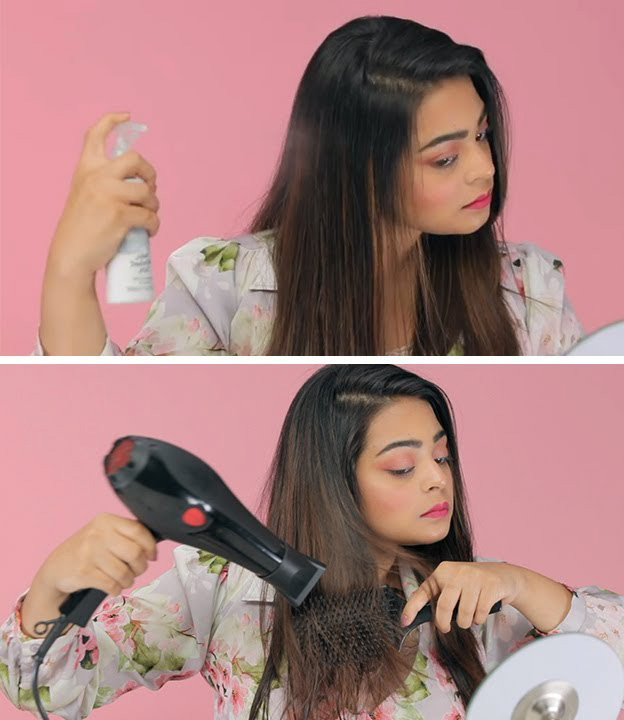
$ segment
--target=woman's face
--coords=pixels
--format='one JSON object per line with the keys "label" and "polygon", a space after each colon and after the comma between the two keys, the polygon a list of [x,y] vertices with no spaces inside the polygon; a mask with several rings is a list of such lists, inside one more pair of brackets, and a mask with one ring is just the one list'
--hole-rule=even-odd
{"label": "woman's face", "polygon": [[[444,80],[425,97],[416,114],[416,124],[412,138],[414,158],[414,170],[413,186],[409,188],[407,202],[410,225],[422,232],[434,234],[467,234],[475,231],[487,221],[490,213],[490,204],[481,209],[470,209],[463,207],[493,188],[495,169],[492,159],[487,118],[483,116],[485,106],[468,75]],[[429,146],[439,136],[464,131],[465,138],[445,141]]]}
{"label": "woman's face", "polygon": [[[394,401],[380,411],[371,422],[363,450],[356,464],[356,475],[362,499],[362,511],[369,526],[379,536],[402,545],[430,544],[442,539],[448,534],[453,508],[453,482],[448,457],[446,436],[429,403],[416,398],[402,398]],[[447,501],[449,508],[447,515],[438,518],[422,517],[431,507]]]}

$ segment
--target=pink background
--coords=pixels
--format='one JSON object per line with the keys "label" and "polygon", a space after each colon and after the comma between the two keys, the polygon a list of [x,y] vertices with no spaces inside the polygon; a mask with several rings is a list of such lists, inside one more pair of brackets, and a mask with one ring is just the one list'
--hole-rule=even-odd
{"label": "pink background", "polygon": [[[156,291],[163,289],[166,257],[174,250],[199,235],[230,236],[242,232],[266,190],[283,140],[295,90],[310,57],[329,32],[355,16],[382,13],[411,18],[449,33],[456,41],[480,46],[507,93],[512,119],[512,158],[506,220],[507,241],[535,243],[561,256],[566,266],[569,295],[587,332],[624,317],[621,272],[624,259],[621,213],[623,145],[619,140],[624,93],[620,79],[624,58],[624,4],[619,0],[526,0],[519,2],[440,0],[436,2],[351,0],[303,2],[281,0],[175,3],[117,0],[2,1],[2,182],[0,308],[0,353],[26,355],[33,349],[38,323],[41,282],[49,244],[65,202],[86,129],[107,111],[131,111],[132,119],[150,126],[135,147],[157,169],[161,227],[152,244]],[[111,337],[123,345],[142,327],[149,305],[104,306],[104,317]],[[104,299],[102,272],[97,285]]]}
{"label": "pink background", "polygon": [[[0,587],[0,616],[3,622],[49,552],[101,511],[132,517],[111,490],[100,466],[114,439],[126,434],[148,435],[182,445],[212,464],[239,498],[253,511],[285,414],[296,391],[318,366],[306,365],[195,365],[175,366],[127,364],[114,369],[106,365],[3,366],[0,370],[0,395],[3,399],[2,438],[3,517],[0,526],[0,544],[4,581]],[[624,367],[609,365],[403,365],[437,383],[449,394],[457,416],[459,445],[474,527],[477,554],[504,559],[575,586],[596,585],[624,594],[621,557],[624,537],[621,513],[624,502],[620,453],[623,421]],[[212,717],[212,690],[199,676],[184,682],[168,682],[157,694],[140,688],[97,710],[98,719],[167,718],[180,716],[180,711]],[[159,544],[159,557],[134,586],[144,585],[171,566],[173,542]],[[0,695],[1,716],[7,720],[19,720],[25,716]]]}

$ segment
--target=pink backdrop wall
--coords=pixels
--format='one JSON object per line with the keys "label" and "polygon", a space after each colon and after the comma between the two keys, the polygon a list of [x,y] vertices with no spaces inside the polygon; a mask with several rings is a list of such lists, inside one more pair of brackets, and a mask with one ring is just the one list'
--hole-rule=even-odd
{"label": "pink backdrop wall", "polygon": [[[126,433],[154,436],[179,444],[209,461],[246,505],[253,509],[274,449],[281,424],[295,392],[318,366],[306,365],[199,365],[173,366],[128,364],[114,369],[106,365],[1,366],[0,371],[3,448],[0,471],[3,482],[3,511],[0,526],[0,561],[5,579],[0,587],[0,617],[4,620],[50,551],[101,511],[132,517],[110,489],[100,465],[113,440]],[[459,445],[475,531],[477,554],[508,560],[575,586],[596,585],[624,593],[621,557],[624,537],[621,520],[624,495],[621,467],[621,430],[623,426],[624,366],[565,365],[408,365],[404,366],[441,385],[449,395],[457,416]],[[182,682],[168,682],[157,694],[141,688],[96,711],[98,719],[167,718],[201,710],[202,717],[212,717],[212,691],[199,676]],[[144,585],[171,566],[172,541],[159,544],[159,557],[134,586]],[[0,695],[1,716],[6,720],[19,720],[25,716]],[[67,463],[67,447],[72,450],[72,461]]]}
{"label": "pink backdrop wall", "polygon": [[[512,156],[505,228],[509,242],[533,242],[561,256],[566,265],[569,295],[587,331],[624,318],[621,272],[624,259],[621,213],[623,144],[617,140],[624,103],[624,89],[620,80],[624,57],[624,5],[618,0],[482,1],[477,4],[458,1],[357,0],[302,2],[283,0],[167,3],[162,1],[84,0],[4,0],[1,5],[2,120],[0,354],[30,354],[38,325],[40,288],[49,243],[64,205],[86,129],[107,111],[130,111],[133,119],[150,126],[135,148],[157,168],[161,226],[152,246],[156,291],[163,288],[167,255],[198,235],[231,236],[243,230],[267,187],[284,135],[295,90],[310,56],[330,31],[357,15],[386,13],[411,18],[449,33],[455,40],[479,46],[502,83],[509,100],[512,119]],[[104,307],[104,315],[110,335],[122,345],[143,325],[148,304]],[[103,299],[103,273],[97,284]]]}

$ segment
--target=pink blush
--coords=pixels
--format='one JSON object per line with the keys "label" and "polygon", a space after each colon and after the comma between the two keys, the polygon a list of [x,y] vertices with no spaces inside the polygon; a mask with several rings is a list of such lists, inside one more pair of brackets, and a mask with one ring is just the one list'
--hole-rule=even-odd
{"label": "pink blush", "polygon": [[394,512],[406,509],[406,503],[409,502],[409,498],[413,497],[413,493],[408,493],[404,487],[402,489],[394,491],[387,491],[380,493],[374,500],[374,504],[377,510]]}

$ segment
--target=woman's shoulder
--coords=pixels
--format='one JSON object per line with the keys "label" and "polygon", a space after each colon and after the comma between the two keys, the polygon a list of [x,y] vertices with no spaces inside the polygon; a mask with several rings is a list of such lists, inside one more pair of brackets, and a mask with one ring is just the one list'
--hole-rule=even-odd
{"label": "woman's shoulder", "polygon": [[270,229],[252,233],[245,233],[229,238],[221,236],[197,236],[177,248],[171,253],[170,257],[180,258],[201,255],[206,262],[219,265],[221,269],[232,269],[237,259],[239,252],[264,253],[271,251],[274,238],[274,231]]}
{"label": "woman's shoulder", "polygon": [[560,256],[534,243],[515,243],[507,242],[499,244],[499,251],[501,255],[501,259],[509,261],[514,268],[521,268],[524,262],[531,270],[540,270],[549,272],[553,270],[563,273],[564,263]]}
{"label": "woman's shoulder", "polygon": [[568,295],[564,262],[561,256],[534,243],[501,243],[499,247],[501,255],[501,286],[506,291],[505,298],[513,315],[518,322],[519,334],[523,347],[523,354],[565,354],[584,334],[583,328],[574,311]]}
{"label": "woman's shoulder", "polygon": [[514,292],[519,292],[523,300],[527,297],[535,299],[542,299],[558,307],[562,307],[565,294],[565,273],[564,262],[560,256],[534,243],[512,243],[508,242],[499,244],[499,250],[501,257],[501,281],[503,287]]}
{"label": "woman's shoulder", "polygon": [[230,598],[237,598],[243,601],[252,601],[256,602],[262,599],[262,589],[267,585],[267,601],[271,601],[274,595],[274,588],[245,567],[231,561],[221,555],[185,544],[180,544],[173,548],[174,563],[177,567],[180,574],[207,575],[213,574],[218,575],[221,583],[226,583],[226,595]]}
{"label": "woman's shoulder", "polygon": [[197,236],[179,247],[170,254],[167,263],[167,283],[174,274],[182,278],[195,278],[214,281],[220,287],[227,285],[238,288],[238,295],[247,290],[274,290],[276,285],[272,261],[272,251],[275,232],[271,229],[250,233],[246,233],[230,238],[215,236]]}

